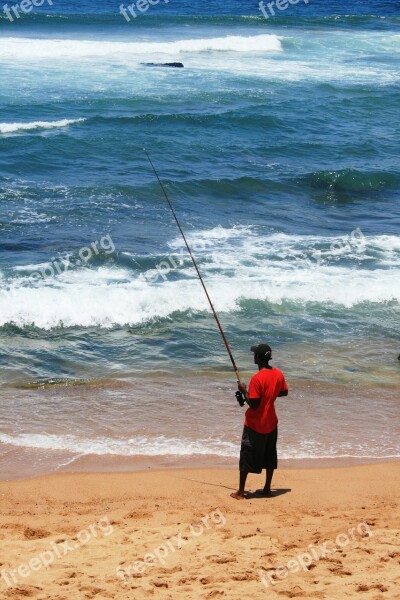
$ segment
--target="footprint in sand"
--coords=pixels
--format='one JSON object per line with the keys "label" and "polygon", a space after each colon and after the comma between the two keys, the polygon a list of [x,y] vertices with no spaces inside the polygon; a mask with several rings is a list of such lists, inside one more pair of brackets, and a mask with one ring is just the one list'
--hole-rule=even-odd
{"label": "footprint in sand", "polygon": [[167,582],[163,580],[154,580],[151,582],[154,587],[159,588],[168,588],[169,586]]}
{"label": "footprint in sand", "polygon": [[36,595],[43,590],[41,588],[36,586],[20,585],[5,592],[5,597],[12,599],[19,599],[22,597],[32,597]]}
{"label": "footprint in sand", "polygon": [[40,529],[35,529],[28,527],[24,529],[24,537],[27,539],[42,539],[48,537],[52,535],[50,532]]}
{"label": "footprint in sand", "polygon": [[178,572],[182,572],[183,568],[179,565],[177,565],[177,566],[169,568],[165,568],[163,569],[163,573],[168,574],[173,574]]}
{"label": "footprint in sand", "polygon": [[245,573],[238,573],[233,575],[232,578],[235,581],[243,581],[256,580],[258,579],[254,572],[247,572]]}
{"label": "footprint in sand", "polygon": [[285,595],[283,596],[290,598],[294,598],[307,595],[306,594],[306,592],[299,586],[295,586],[295,587],[289,590],[283,591],[278,593]]}
{"label": "footprint in sand", "polygon": [[80,592],[84,592],[86,598],[92,598],[96,596],[98,594],[103,592],[102,588],[97,587],[93,586],[82,586],[78,588]]}
{"label": "footprint in sand", "polygon": [[211,560],[217,564],[221,564],[232,563],[237,562],[237,559],[234,557],[218,557],[214,559]]}

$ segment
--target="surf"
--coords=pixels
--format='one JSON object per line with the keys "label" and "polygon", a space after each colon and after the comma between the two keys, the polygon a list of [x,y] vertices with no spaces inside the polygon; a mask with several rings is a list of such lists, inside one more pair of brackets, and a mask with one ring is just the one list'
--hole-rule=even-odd
{"label": "surf", "polygon": [[[194,232],[187,236],[199,260],[201,270],[219,311],[230,313],[243,311],[247,301],[267,302],[278,305],[289,302],[304,306],[313,302],[322,307],[327,304],[351,308],[368,304],[377,306],[392,302],[400,303],[400,284],[393,275],[393,268],[400,266],[400,246],[397,236],[364,236],[361,231],[344,237],[310,236],[279,234],[263,235],[249,228],[217,228]],[[207,311],[207,304],[198,289],[191,264],[182,247],[182,240],[175,238],[169,241],[170,254],[148,256],[123,253],[103,257],[100,263],[96,258],[84,265],[74,264],[70,270],[55,273],[54,277],[37,277],[33,280],[29,269],[35,272],[43,271],[43,264],[18,265],[0,281],[0,327],[12,323],[20,327],[33,325],[46,330],[58,327],[93,327],[106,328],[145,323],[153,320],[173,318],[177,315],[201,315]],[[154,303],[155,293],[158,301]]]}
{"label": "surf", "polygon": [[82,118],[77,119],[64,119],[56,121],[38,121],[28,122],[0,123],[0,133],[4,134],[15,133],[22,131],[29,131],[41,129],[46,129],[61,128],[66,127],[73,124],[85,122],[85,119]]}
{"label": "surf", "polygon": [[186,53],[225,52],[245,53],[258,52],[282,52],[282,47],[279,36],[272,34],[260,34],[262,35],[244,36],[229,35],[222,37],[191,39],[187,39],[165,42],[129,42],[58,39],[2,38],[0,42],[0,58],[10,58],[14,60],[27,60],[38,59],[50,61],[60,59],[98,57],[117,57],[121,59],[131,56],[135,56],[142,59],[149,54],[158,54],[170,56]]}

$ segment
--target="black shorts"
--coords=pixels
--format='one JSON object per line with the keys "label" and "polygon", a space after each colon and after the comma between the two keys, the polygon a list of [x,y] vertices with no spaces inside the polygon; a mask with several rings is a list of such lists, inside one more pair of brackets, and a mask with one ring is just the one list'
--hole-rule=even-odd
{"label": "black shorts", "polygon": [[277,446],[278,428],[267,434],[260,434],[244,425],[242,438],[239,467],[240,471],[244,471],[252,473],[261,473],[263,469],[277,469]]}

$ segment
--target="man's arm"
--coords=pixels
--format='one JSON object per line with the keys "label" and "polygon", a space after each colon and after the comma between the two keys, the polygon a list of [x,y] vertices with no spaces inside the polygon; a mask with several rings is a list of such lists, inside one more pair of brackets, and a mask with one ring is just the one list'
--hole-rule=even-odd
{"label": "man's arm", "polygon": [[252,410],[256,410],[259,408],[261,400],[261,398],[252,399],[248,398],[247,392],[245,395],[245,400],[246,402]]}
{"label": "man's arm", "polygon": [[288,396],[288,386],[285,379],[284,375],[282,373],[282,383],[281,388],[282,388],[278,395],[278,397],[281,397]]}
{"label": "man's arm", "polygon": [[256,410],[260,407],[261,398],[249,398],[246,384],[242,383],[243,384],[238,384],[239,389],[242,393],[245,400],[245,401],[252,410]]}

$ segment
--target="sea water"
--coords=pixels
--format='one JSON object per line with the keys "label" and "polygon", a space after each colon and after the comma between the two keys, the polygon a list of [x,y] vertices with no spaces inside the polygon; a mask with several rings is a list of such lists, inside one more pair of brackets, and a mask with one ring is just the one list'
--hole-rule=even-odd
{"label": "sea water", "polygon": [[[110,457],[152,459],[152,464],[193,464],[197,456],[205,463],[237,460],[242,414],[234,399],[235,379],[221,339],[179,233],[142,148],[150,153],[177,211],[245,380],[254,372],[249,345],[266,341],[273,347],[273,362],[286,373],[290,397],[278,400],[281,457],[293,459],[389,459],[399,457],[399,364],[400,238],[399,100],[400,16],[396,1],[347,2],[316,0],[291,5],[266,19],[255,1],[161,2],[127,22],[117,1],[98,2],[57,0],[11,21],[0,8],[0,354],[1,376],[0,423],[0,471],[7,476],[73,466],[94,456],[104,465]],[[149,68],[143,62],[182,62],[185,69]]]}

